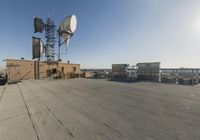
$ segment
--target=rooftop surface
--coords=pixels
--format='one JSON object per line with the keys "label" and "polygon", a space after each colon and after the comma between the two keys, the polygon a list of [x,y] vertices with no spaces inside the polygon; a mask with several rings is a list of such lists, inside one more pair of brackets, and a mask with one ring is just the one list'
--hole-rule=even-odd
{"label": "rooftop surface", "polygon": [[103,80],[81,79],[73,79],[71,80],[43,80],[23,81],[17,84],[0,86],[0,140],[119,140],[200,140],[200,87],[185,86],[143,82],[135,83],[126,83],[114,82]]}

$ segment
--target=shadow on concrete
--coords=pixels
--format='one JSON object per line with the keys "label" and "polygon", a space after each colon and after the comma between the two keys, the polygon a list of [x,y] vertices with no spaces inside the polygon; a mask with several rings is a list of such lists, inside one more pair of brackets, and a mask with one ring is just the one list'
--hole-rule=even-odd
{"label": "shadow on concrete", "polygon": [[19,81],[8,81],[7,84],[9,85],[13,84],[17,84],[18,82],[22,82],[18,80]]}

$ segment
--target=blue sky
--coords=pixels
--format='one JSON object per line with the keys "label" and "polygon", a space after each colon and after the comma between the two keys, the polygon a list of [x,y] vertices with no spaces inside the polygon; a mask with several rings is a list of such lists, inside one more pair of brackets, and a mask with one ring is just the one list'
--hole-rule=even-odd
{"label": "blue sky", "polygon": [[56,25],[58,26],[64,17],[70,14],[75,14],[78,19],[77,31],[71,40],[66,52],[66,48],[62,46],[62,59],[65,61],[69,59],[72,63],[80,63],[82,68],[111,68],[111,63],[124,63],[135,64],[139,62],[160,61],[162,67],[200,67],[200,1],[198,0],[1,0],[0,3],[0,44],[0,65],[3,64],[2,60],[6,58],[18,58],[32,59],[32,36],[42,37],[44,40],[44,34],[33,34],[33,16],[41,16],[44,20],[49,16],[54,16]]}

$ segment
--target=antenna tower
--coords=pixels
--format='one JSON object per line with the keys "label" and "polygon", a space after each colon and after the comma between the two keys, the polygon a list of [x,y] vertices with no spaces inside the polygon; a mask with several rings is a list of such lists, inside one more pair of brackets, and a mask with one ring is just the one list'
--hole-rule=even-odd
{"label": "antenna tower", "polygon": [[47,18],[45,26],[45,34],[46,42],[45,51],[45,55],[47,58],[47,60],[54,61],[54,57],[55,51],[54,53],[55,43],[55,33],[56,27],[54,23],[53,19],[49,18]]}
{"label": "antenna tower", "polygon": [[58,60],[56,61],[61,61],[60,56],[60,46],[64,44],[67,46],[69,42],[69,40],[73,35],[76,29],[77,24],[77,20],[75,15],[68,15],[70,16],[66,16],[61,23],[58,29],[56,27],[53,18],[47,18],[46,23],[43,22],[42,18],[38,17],[34,17],[34,33],[38,33],[37,32],[41,33],[44,31],[45,31],[45,35],[46,41],[45,45],[43,45],[41,38],[32,37],[32,45],[33,59],[37,58],[40,59],[43,55],[45,51],[45,56],[49,62],[56,62],[55,59],[55,49],[56,33],[58,37]]}

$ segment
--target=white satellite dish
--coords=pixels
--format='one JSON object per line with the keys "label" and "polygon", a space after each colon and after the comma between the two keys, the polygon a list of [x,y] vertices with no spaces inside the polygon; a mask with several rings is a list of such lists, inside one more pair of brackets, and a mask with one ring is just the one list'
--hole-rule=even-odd
{"label": "white satellite dish", "polygon": [[66,45],[68,45],[69,41],[69,39],[73,34],[76,30],[77,24],[77,19],[75,15],[71,15],[66,17],[65,17],[61,23],[59,27],[59,33],[61,37],[62,37],[65,42]]}
{"label": "white satellite dish", "polygon": [[72,15],[65,17],[61,23],[59,29],[59,30],[61,33],[64,32],[74,33],[76,29],[77,25],[77,19],[75,15]]}

